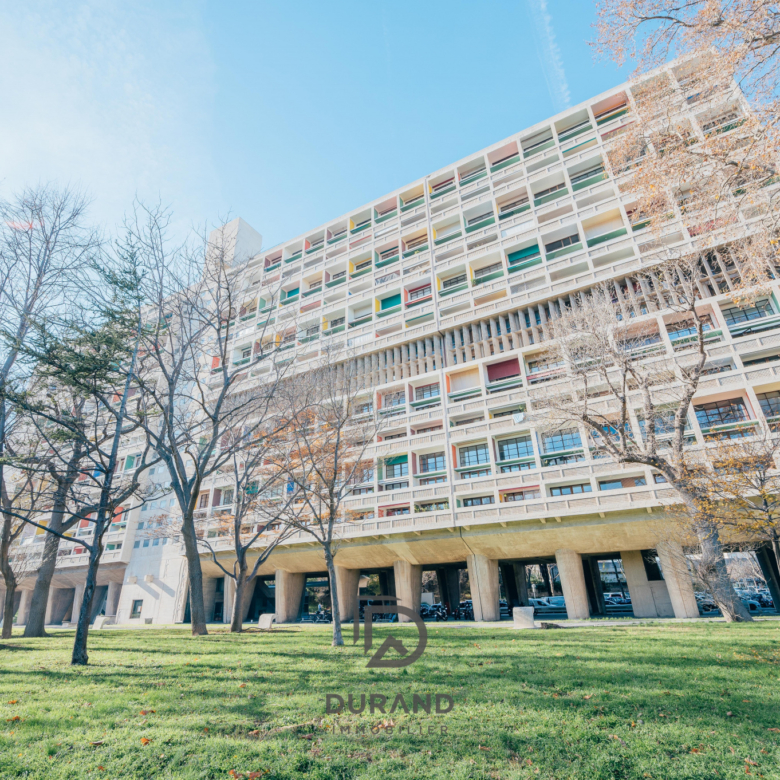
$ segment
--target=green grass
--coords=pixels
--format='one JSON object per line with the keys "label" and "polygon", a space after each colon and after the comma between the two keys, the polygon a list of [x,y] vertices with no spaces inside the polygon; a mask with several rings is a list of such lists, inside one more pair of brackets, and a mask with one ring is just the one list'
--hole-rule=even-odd
{"label": "green grass", "polygon": [[[361,645],[331,649],[327,628],[285,628],[236,636],[218,632],[195,640],[182,630],[101,631],[90,635],[90,667],[74,669],[68,665],[73,632],[63,631],[45,640],[16,637],[0,644],[0,778],[234,778],[262,772],[264,778],[543,778],[593,780],[620,778],[690,779],[780,777],[780,695],[780,621],[753,624],[680,623],[526,632],[489,628],[459,629],[429,624],[429,645],[422,658],[406,670],[368,670]],[[324,698],[326,693],[450,693],[456,703],[447,715],[368,714],[341,716],[334,736],[335,718],[325,716]],[[393,734],[340,735],[340,726],[375,726],[393,722]],[[392,632],[414,647],[414,629],[393,627]],[[375,648],[390,628],[375,630]]]}

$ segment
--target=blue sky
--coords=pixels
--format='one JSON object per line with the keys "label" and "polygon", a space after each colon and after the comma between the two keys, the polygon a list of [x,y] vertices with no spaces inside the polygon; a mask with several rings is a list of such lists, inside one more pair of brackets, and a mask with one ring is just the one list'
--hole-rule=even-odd
{"label": "blue sky", "polygon": [[446,1],[214,2],[75,0],[70,3],[32,1],[0,4],[0,88],[5,99],[0,128],[0,196],[6,197],[24,186],[49,181],[81,187],[93,196],[92,216],[113,229],[136,195],[171,205],[179,226],[214,224],[224,217],[241,216],[263,234],[267,247],[292,237],[621,82],[627,75],[606,62],[595,63],[588,43],[595,9],[587,0]]}

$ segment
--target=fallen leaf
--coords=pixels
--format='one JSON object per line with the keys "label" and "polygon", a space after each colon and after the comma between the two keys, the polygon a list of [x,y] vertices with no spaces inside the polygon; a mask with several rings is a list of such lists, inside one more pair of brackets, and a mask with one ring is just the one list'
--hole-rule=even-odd
{"label": "fallen leaf", "polygon": [[104,767],[99,765],[98,768],[98,770],[103,771],[105,771],[105,768]]}
{"label": "fallen leaf", "polygon": [[100,746],[104,744],[104,742],[102,741],[94,741],[90,742],[91,747],[92,746]]}
{"label": "fallen leaf", "polygon": [[240,688],[245,688],[247,684],[243,683],[238,686]]}
{"label": "fallen leaf", "polygon": [[745,763],[750,765],[753,766],[758,766],[758,763],[746,758],[745,761]]}
{"label": "fallen leaf", "polygon": [[727,717],[732,717],[733,715],[734,714],[730,711],[729,710],[726,714]]}
{"label": "fallen leaf", "polygon": [[259,736],[260,732],[259,730],[254,730],[249,732],[248,731],[248,736],[255,737]]}
{"label": "fallen leaf", "polygon": [[587,695],[583,696],[583,699],[588,700],[592,698],[592,695]]}
{"label": "fallen leaf", "polygon": [[627,746],[626,742],[624,741],[619,737],[616,735],[612,734],[608,736],[620,742],[623,746]]}
{"label": "fallen leaf", "polygon": [[6,720],[8,721],[5,722],[17,722],[21,720],[20,716],[18,716],[18,715]]}
{"label": "fallen leaf", "polygon": [[7,703],[12,705],[18,703],[18,700],[14,700],[16,699],[12,700],[9,700]]}
{"label": "fallen leaf", "polygon": [[490,748],[489,747],[481,746],[482,745],[478,746],[480,750],[489,752],[490,750]]}
{"label": "fallen leaf", "polygon": [[153,714],[157,711],[153,710],[141,710],[140,713],[143,716],[145,716],[151,713],[152,714]]}
{"label": "fallen leaf", "polygon": [[147,738],[143,737],[140,739],[142,745],[144,746],[150,743],[151,740]]}
{"label": "fallen leaf", "polygon": [[204,729],[204,733],[207,733],[209,731],[208,727],[205,727]]}
{"label": "fallen leaf", "polygon": [[771,732],[780,733],[780,728],[773,728],[775,727],[767,729]]}

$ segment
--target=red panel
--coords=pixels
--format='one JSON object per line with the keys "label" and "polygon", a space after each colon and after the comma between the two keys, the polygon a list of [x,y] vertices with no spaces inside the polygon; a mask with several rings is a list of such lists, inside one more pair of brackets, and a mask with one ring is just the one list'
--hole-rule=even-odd
{"label": "red panel", "polygon": [[488,381],[493,382],[520,374],[519,364],[517,358],[513,358],[487,367],[488,375]]}

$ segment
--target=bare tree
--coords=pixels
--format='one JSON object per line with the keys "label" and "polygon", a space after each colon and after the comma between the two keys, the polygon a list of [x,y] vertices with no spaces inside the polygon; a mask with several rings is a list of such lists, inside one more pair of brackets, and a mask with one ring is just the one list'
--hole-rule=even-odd
{"label": "bare tree", "polygon": [[286,477],[291,491],[295,494],[294,511],[285,518],[289,526],[305,531],[321,546],[328,574],[333,622],[333,646],[343,645],[340,610],[335,565],[341,525],[345,520],[342,505],[345,498],[351,494],[355,476],[365,468],[366,452],[381,427],[381,419],[373,408],[371,389],[364,387],[358,377],[355,363],[348,354],[326,351],[317,367],[282,384],[278,392],[284,404],[287,424],[278,440],[279,445],[273,459],[276,466]]}
{"label": "bare tree", "polygon": [[[171,485],[181,513],[181,530],[188,567],[189,595],[193,635],[207,634],[201,566],[195,520],[198,499],[204,482],[231,462],[235,447],[242,449],[241,436],[253,436],[263,425],[276,388],[290,366],[280,353],[295,345],[270,328],[269,322],[244,324],[243,317],[257,317],[258,293],[252,284],[252,258],[238,257],[235,238],[222,229],[214,237],[179,246],[172,245],[168,237],[169,213],[163,209],[138,207],[128,226],[129,239],[145,271],[142,340],[137,376],[141,392],[137,419],[146,436],[149,447],[168,469]],[[254,332],[246,354],[236,355],[234,335],[251,326]],[[295,320],[287,320],[284,327],[294,333]]]}
{"label": "bare tree", "polygon": [[[559,429],[582,425],[593,453],[620,463],[638,463],[657,469],[675,489],[686,509],[703,557],[713,572],[711,592],[728,620],[750,620],[750,616],[730,584],[717,524],[710,513],[702,511],[701,496],[697,484],[698,460],[690,456],[686,444],[688,415],[707,361],[705,338],[708,318],[699,309],[704,275],[699,257],[677,257],[637,275],[631,297],[633,304],[622,303],[613,283],[605,283],[579,295],[576,306],[560,312],[550,324],[551,341],[544,358],[559,370],[560,381],[545,386],[538,413],[540,425]],[[672,361],[665,352],[653,358],[654,343],[660,340],[655,319],[643,316],[647,310],[666,311],[686,320],[695,335],[690,349]],[[634,418],[640,429],[637,436],[634,430]]]}
{"label": "bare tree", "polygon": [[[72,294],[94,254],[100,246],[99,236],[85,225],[87,200],[77,192],[42,186],[22,191],[14,200],[0,202],[0,492],[10,504],[5,504],[6,509],[13,505],[14,487],[7,484],[9,444],[15,411],[10,397],[23,388],[29,375],[29,368],[20,360],[35,322],[68,308],[74,298]],[[19,521],[19,516],[6,514],[3,536],[7,556],[14,534],[10,527]]]}
{"label": "bare tree", "polygon": [[26,435],[20,424],[19,415],[15,415],[7,430],[6,449],[5,479],[0,485],[0,510],[2,517],[0,528],[0,567],[5,587],[5,597],[2,638],[7,639],[11,637],[14,613],[14,601],[17,586],[21,578],[29,569],[29,558],[18,546],[18,542],[26,526],[25,519],[33,517],[40,512],[45,501],[41,494],[41,482],[35,474],[23,469],[14,468],[14,464],[20,460],[35,459],[40,447],[39,441]]}

